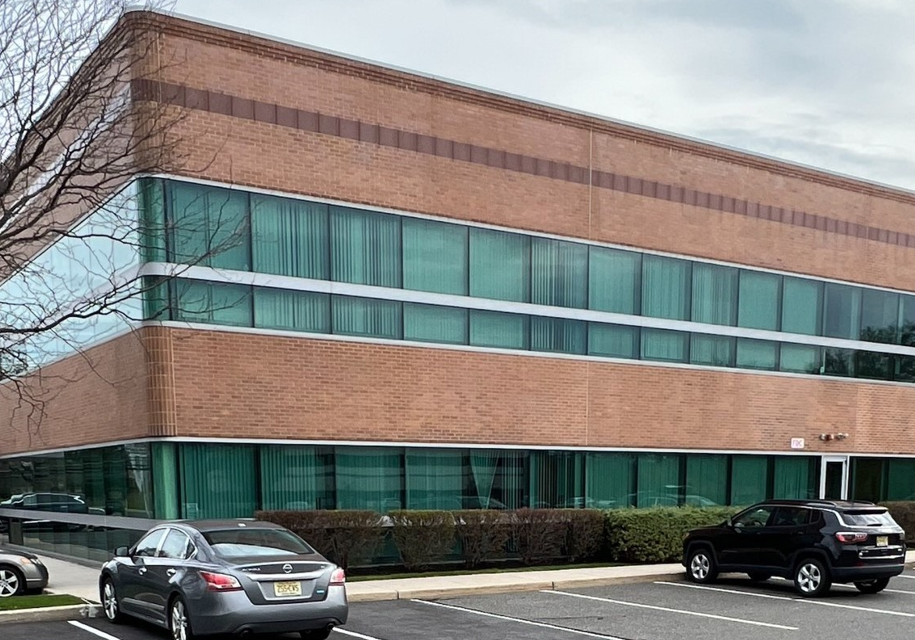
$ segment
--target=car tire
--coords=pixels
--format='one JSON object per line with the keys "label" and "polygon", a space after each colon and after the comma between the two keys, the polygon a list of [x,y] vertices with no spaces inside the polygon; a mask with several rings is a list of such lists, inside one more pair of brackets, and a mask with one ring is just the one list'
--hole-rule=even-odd
{"label": "car tire", "polygon": [[798,563],[795,569],[794,576],[794,583],[796,591],[803,597],[817,597],[828,591],[831,585],[831,579],[828,570],[822,561],[815,558],[802,558]]}
{"label": "car tire", "polygon": [[317,630],[306,630],[300,632],[300,637],[304,640],[325,640],[330,637],[332,629],[321,629]]}
{"label": "car tire", "polygon": [[124,620],[125,616],[121,611],[114,582],[111,577],[106,577],[100,589],[100,601],[105,619],[109,622],[115,624],[121,624]]}
{"label": "car tire", "polygon": [[690,552],[686,569],[689,580],[700,584],[713,582],[717,578],[718,572],[712,552],[706,547],[703,546],[695,548]]}
{"label": "car tire", "polygon": [[195,637],[193,633],[189,617],[186,603],[181,596],[176,596],[170,601],[168,612],[168,629],[173,640],[194,640]]}
{"label": "car tire", "polygon": [[890,578],[882,578],[873,580],[854,583],[855,587],[862,593],[867,594],[875,594],[885,589],[889,583]]}
{"label": "car tire", "polygon": [[752,582],[764,582],[768,580],[772,577],[771,574],[759,572],[751,572],[747,574]]}
{"label": "car tire", "polygon": [[10,597],[24,593],[26,586],[24,576],[21,571],[16,568],[11,566],[4,565],[0,567],[0,598]]}

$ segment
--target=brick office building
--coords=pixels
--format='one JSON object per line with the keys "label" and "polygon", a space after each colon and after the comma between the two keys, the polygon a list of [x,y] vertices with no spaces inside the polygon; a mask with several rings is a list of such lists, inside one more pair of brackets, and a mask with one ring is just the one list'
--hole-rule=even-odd
{"label": "brick office building", "polygon": [[84,345],[86,353],[48,363],[46,371],[75,381],[56,391],[38,432],[6,402],[13,428],[0,430],[0,497],[32,491],[80,493],[90,506],[111,513],[161,518],[248,515],[256,508],[426,508],[747,503],[764,497],[835,496],[882,499],[915,495],[915,333],[915,193],[185,19],[160,16],[155,19],[163,54],[186,62],[163,71],[160,80],[134,85],[135,98],[168,101],[181,107],[193,173],[144,178],[135,184],[145,218],[165,224],[192,219],[202,235],[228,220],[242,241],[200,262],[200,235],[164,232],[138,262],[152,284],[179,263],[193,263],[146,300],[147,320],[132,329],[111,327]]}

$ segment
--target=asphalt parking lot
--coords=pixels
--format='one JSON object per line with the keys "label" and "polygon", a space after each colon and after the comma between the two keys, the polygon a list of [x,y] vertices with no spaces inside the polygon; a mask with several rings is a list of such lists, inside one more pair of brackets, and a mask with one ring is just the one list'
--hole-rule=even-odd
{"label": "asphalt parking lot", "polygon": [[[825,598],[811,600],[798,598],[787,581],[775,580],[759,585],[740,577],[724,579],[709,587],[683,582],[651,582],[564,591],[531,592],[439,600],[409,600],[352,604],[349,624],[331,634],[333,639],[392,640],[555,640],[583,638],[634,640],[721,640],[737,638],[764,640],[816,637],[848,638],[862,636],[893,640],[909,639],[915,626],[915,571],[910,571],[892,580],[887,590],[875,595],[861,595],[852,587],[836,585]],[[140,623],[121,626],[110,625],[103,620],[89,620],[78,623],[64,622],[3,625],[0,636],[5,639],[56,640],[62,637],[75,640],[165,640],[167,633]]]}

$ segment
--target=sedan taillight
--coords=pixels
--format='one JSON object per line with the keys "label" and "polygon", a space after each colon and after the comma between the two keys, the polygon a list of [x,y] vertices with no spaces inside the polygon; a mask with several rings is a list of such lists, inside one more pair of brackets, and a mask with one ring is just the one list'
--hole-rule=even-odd
{"label": "sedan taillight", "polygon": [[851,544],[862,543],[866,541],[868,537],[868,533],[846,532],[838,532],[834,535],[838,541],[843,544]]}
{"label": "sedan taillight", "polygon": [[343,569],[339,568],[336,568],[331,575],[330,582],[331,585],[341,585],[345,583],[345,573]]}
{"label": "sedan taillight", "polygon": [[241,590],[242,587],[237,579],[232,576],[223,574],[201,571],[200,574],[207,584],[207,590],[212,591],[234,591]]}

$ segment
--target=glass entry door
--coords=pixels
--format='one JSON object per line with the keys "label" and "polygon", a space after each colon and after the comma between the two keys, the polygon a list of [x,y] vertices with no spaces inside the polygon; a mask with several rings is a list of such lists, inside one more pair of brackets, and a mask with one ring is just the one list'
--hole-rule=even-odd
{"label": "glass entry door", "polygon": [[848,456],[823,456],[822,460],[820,484],[820,498],[836,500],[847,500],[848,474],[849,461]]}

